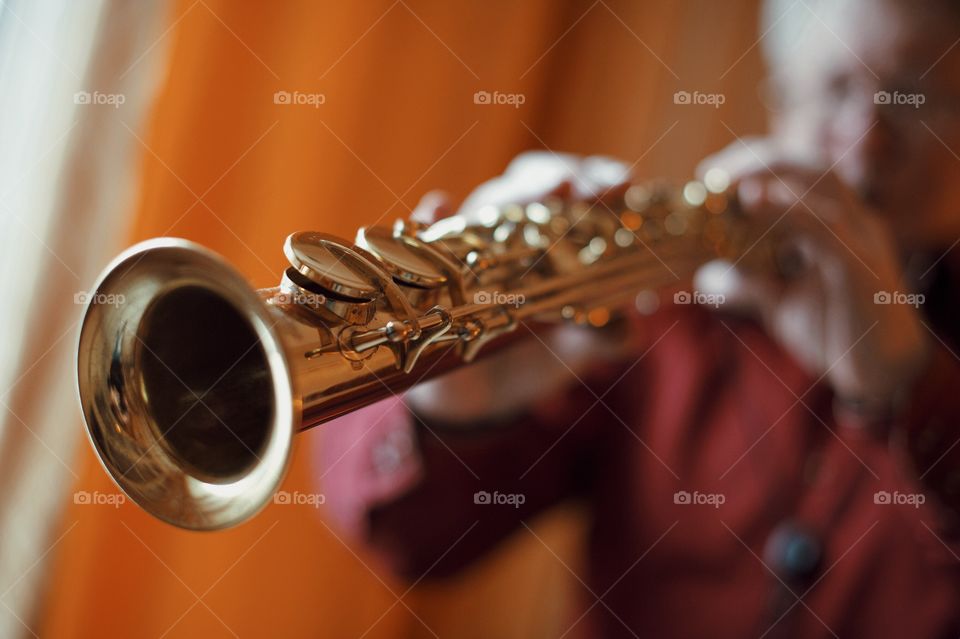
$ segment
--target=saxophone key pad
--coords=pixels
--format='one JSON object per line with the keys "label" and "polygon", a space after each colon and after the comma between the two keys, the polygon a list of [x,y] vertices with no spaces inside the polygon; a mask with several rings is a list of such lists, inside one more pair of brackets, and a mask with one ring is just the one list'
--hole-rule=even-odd
{"label": "saxophone key pad", "polygon": [[446,283],[447,279],[443,272],[434,262],[430,249],[424,242],[413,236],[404,234],[397,234],[383,227],[360,228],[355,243],[378,259],[381,267],[386,270],[398,283],[429,289],[438,287]]}
{"label": "saxophone key pad", "polygon": [[336,295],[359,300],[372,300],[378,295],[378,290],[374,283],[358,268],[354,266],[355,258],[345,244],[335,238],[314,232],[301,232],[289,235],[284,246],[284,252],[293,268],[310,282]]}

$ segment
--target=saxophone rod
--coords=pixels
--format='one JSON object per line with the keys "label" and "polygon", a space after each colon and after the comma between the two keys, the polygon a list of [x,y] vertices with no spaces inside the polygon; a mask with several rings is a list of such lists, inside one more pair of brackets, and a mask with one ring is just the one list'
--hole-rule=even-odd
{"label": "saxophone rod", "polygon": [[[705,261],[702,257],[691,255],[681,259],[676,255],[657,257],[652,261],[648,255],[636,254],[614,260],[591,271],[573,274],[537,283],[526,288],[510,289],[510,295],[515,299],[525,300],[515,304],[467,304],[449,309],[449,317],[456,322],[506,311],[517,322],[548,313],[554,313],[566,306],[576,304],[584,310],[600,306],[618,306],[627,302],[643,289],[658,289],[691,274]],[[397,332],[396,327],[385,327],[352,334],[351,347],[361,353],[391,342],[390,334]],[[445,320],[436,313],[428,313],[417,318],[420,329],[434,328]]]}

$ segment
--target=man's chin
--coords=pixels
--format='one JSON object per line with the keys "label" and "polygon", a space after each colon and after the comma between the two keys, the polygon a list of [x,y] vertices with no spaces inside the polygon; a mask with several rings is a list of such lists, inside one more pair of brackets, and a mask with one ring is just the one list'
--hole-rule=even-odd
{"label": "man's chin", "polygon": [[902,252],[910,252],[932,250],[937,249],[944,239],[938,236],[918,222],[917,217],[905,215],[899,211],[896,215],[891,214],[887,219],[892,232],[893,238]]}
{"label": "man's chin", "polygon": [[894,240],[902,251],[910,251],[929,248],[931,241],[931,232],[925,226],[915,204],[892,204],[891,200],[876,195],[864,199],[864,203],[873,214],[886,223],[890,230]]}

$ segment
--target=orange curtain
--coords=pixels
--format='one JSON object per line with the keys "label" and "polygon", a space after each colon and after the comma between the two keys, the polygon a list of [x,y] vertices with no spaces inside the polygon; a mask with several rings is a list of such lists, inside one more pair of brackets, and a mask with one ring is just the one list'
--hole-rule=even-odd
{"label": "orange curtain", "polygon": [[[402,0],[246,2],[235,0],[180,0],[171,7],[165,41],[170,57],[165,84],[147,130],[134,132],[142,146],[142,181],[131,241],[164,234],[194,239],[225,255],[258,287],[274,285],[285,263],[280,248],[289,231],[314,228],[351,238],[358,225],[389,222],[408,213],[425,191],[439,186],[462,198],[473,185],[498,173],[517,151],[533,148],[616,155],[636,164],[639,174],[680,178],[689,175],[697,159],[740,135],[760,131],[763,114],[754,88],[758,79],[757,0],[624,2],[477,0],[458,2]],[[431,637],[532,637],[561,635],[576,616],[571,606],[579,586],[565,565],[578,572],[577,547],[584,519],[579,508],[558,509],[533,525],[540,540],[522,530],[488,561],[451,583],[423,583],[396,603],[409,587],[379,570],[370,555],[342,543],[313,508],[271,505],[259,517],[233,530],[209,534],[183,532],[149,518],[129,503],[120,507],[70,504],[66,507],[40,621],[41,637]],[[78,490],[116,492],[86,447],[78,462]],[[313,492],[309,446],[301,446],[284,489]],[[675,105],[672,94],[680,90],[725,93],[724,107]],[[475,104],[477,91],[523,94],[522,106]],[[275,104],[276,91],[323,94],[323,104]]]}

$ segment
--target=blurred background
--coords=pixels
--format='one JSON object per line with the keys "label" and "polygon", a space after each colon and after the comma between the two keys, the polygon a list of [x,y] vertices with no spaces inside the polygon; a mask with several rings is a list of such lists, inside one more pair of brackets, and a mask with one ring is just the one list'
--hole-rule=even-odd
{"label": "blurred background", "polygon": [[[460,199],[479,183],[501,172],[514,154],[531,148],[622,157],[643,177],[687,178],[700,158],[738,138],[762,132],[759,0],[466,0],[251,1],[232,0],[3,0],[0,11],[0,287],[0,637],[242,637],[556,637],[578,617],[577,545],[584,532],[583,514],[575,505],[555,510],[515,536],[486,561],[455,580],[406,584],[388,575],[371,555],[342,541],[326,522],[322,504],[272,504],[259,517],[235,529],[216,533],[187,533],[152,519],[124,499],[96,461],[84,436],[74,388],[74,353],[82,296],[115,252],[136,241],[161,234],[190,238],[221,253],[259,287],[276,285],[285,262],[281,248],[288,233],[312,228],[351,238],[358,226],[404,218],[425,192],[440,187]],[[315,492],[309,445],[302,441],[284,490]],[[696,91],[715,99],[697,104]]]}

